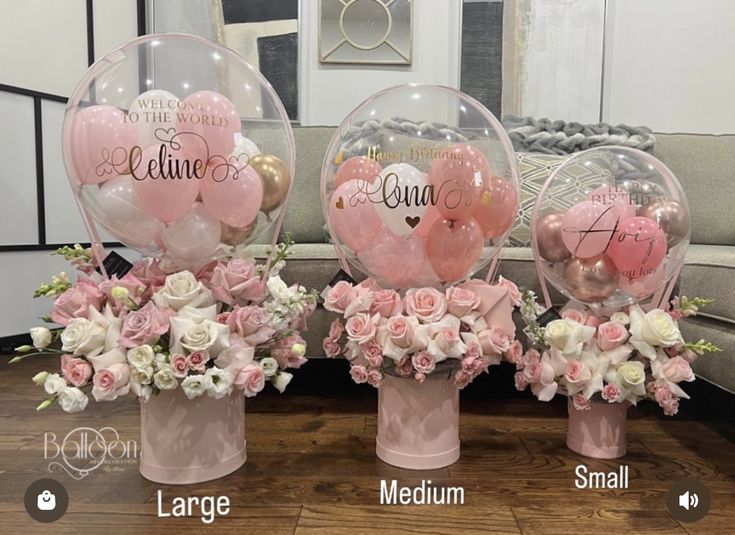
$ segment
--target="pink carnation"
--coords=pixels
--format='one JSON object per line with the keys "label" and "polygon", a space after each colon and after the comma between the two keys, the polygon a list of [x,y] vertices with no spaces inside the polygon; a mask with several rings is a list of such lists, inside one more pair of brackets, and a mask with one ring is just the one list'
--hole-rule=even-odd
{"label": "pink carnation", "polygon": [[426,374],[428,374],[434,371],[436,364],[435,357],[426,351],[420,351],[412,356],[411,360],[414,368],[419,372]]}
{"label": "pink carnation", "polygon": [[350,373],[351,377],[355,383],[360,384],[367,382],[368,378],[368,373],[366,367],[362,365],[353,365],[350,369]]}
{"label": "pink carnation", "polygon": [[362,351],[364,356],[368,362],[371,367],[378,368],[382,366],[383,362],[383,354],[382,347],[377,342],[373,341],[369,341],[369,342],[361,346]]}
{"label": "pink carnation", "polygon": [[413,365],[411,357],[409,355],[405,355],[401,361],[395,365],[394,370],[396,374],[402,377],[409,377],[413,372]]}
{"label": "pink carnation", "polygon": [[603,389],[601,393],[602,398],[607,401],[611,403],[618,402],[622,394],[620,387],[614,384],[606,384]]}
{"label": "pink carnation", "polygon": [[426,379],[426,374],[425,374],[421,372],[417,372],[414,374],[414,378],[419,384],[423,384]]}
{"label": "pink carnation", "polygon": [[382,374],[379,370],[375,369],[370,369],[367,374],[367,383],[376,388],[379,386],[383,378]]}
{"label": "pink carnation", "polygon": [[591,406],[590,405],[590,400],[585,397],[585,396],[581,394],[577,394],[572,397],[573,405],[576,410],[590,410]]}
{"label": "pink carnation", "polygon": [[523,348],[521,342],[515,339],[511,344],[505,355],[507,360],[512,363],[517,365],[521,361],[523,354]]}
{"label": "pink carnation", "polygon": [[473,376],[469,373],[463,370],[456,371],[454,378],[454,383],[458,388],[463,389],[472,382]]}
{"label": "pink carnation", "polygon": [[522,391],[527,388],[529,384],[523,372],[518,370],[514,375],[514,380],[515,386],[517,390]]}
{"label": "pink carnation", "polygon": [[678,414],[679,400],[671,391],[668,387],[662,386],[657,388],[656,389],[654,395],[655,400],[663,408],[665,416],[672,416]]}

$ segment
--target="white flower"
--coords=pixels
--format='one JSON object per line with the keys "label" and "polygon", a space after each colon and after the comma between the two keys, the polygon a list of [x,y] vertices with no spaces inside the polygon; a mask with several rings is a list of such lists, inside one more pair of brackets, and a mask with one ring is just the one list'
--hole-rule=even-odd
{"label": "white flower", "polygon": [[156,368],[159,368],[164,365],[169,364],[170,361],[169,356],[164,353],[156,353],[155,358],[154,356],[154,361]]}
{"label": "white flower", "polygon": [[276,299],[286,301],[290,300],[293,296],[293,293],[282,279],[278,276],[272,276],[268,278],[267,284],[267,288],[270,294]]}
{"label": "white flower", "polygon": [[54,373],[47,376],[47,377],[44,383],[44,389],[47,394],[53,395],[58,394],[67,386],[65,380],[58,374]]}
{"label": "white flower", "polygon": [[34,384],[39,385],[39,386],[44,385],[45,382],[49,375],[50,374],[46,371],[42,371],[33,376],[32,380]]}
{"label": "white flower", "polygon": [[204,376],[204,382],[208,396],[219,399],[229,394],[232,390],[232,375],[226,370],[215,367],[207,370]]}
{"label": "white flower", "polygon": [[61,334],[62,350],[66,352],[71,352],[76,355],[95,356],[101,353],[105,348],[105,343],[106,331],[101,325],[85,318],[74,318],[69,323]]}
{"label": "white flower", "polygon": [[72,413],[79,412],[85,409],[89,401],[87,396],[79,389],[75,387],[66,387],[59,392],[58,403],[65,412]]}
{"label": "white flower", "polygon": [[178,381],[173,371],[170,367],[165,367],[158,370],[154,375],[154,382],[155,386],[161,390],[171,390],[175,389],[178,385]]}
{"label": "white flower", "polygon": [[118,347],[101,354],[94,356],[89,356],[87,357],[96,372],[106,369],[115,364],[126,362],[126,356],[124,352],[121,348]]}
{"label": "white flower", "polygon": [[201,281],[197,281],[195,276],[190,271],[182,271],[167,276],[163,287],[153,295],[154,302],[161,308],[171,308],[177,311],[188,305],[193,308],[211,306],[215,301],[211,292]]}
{"label": "white flower", "polygon": [[301,343],[297,343],[292,345],[291,350],[294,355],[299,356],[304,356],[306,352],[306,346]]}
{"label": "white flower", "polygon": [[52,333],[48,328],[44,327],[35,327],[30,329],[30,333],[34,347],[38,349],[42,349],[48,347],[52,340]]}
{"label": "white flower", "polygon": [[129,296],[129,291],[127,288],[120,286],[114,286],[111,291],[111,297],[116,300],[127,299]]}
{"label": "white flower", "polygon": [[130,390],[139,398],[143,401],[148,401],[152,393],[152,387],[148,385],[142,385],[136,382],[131,375]]}
{"label": "white flower", "polygon": [[277,372],[279,368],[278,361],[271,357],[267,357],[262,359],[259,363],[263,369],[264,373],[266,377],[270,377],[274,376]]}
{"label": "white flower", "polygon": [[551,321],[545,328],[545,336],[547,341],[551,347],[560,351],[565,355],[578,355],[581,351],[584,344],[593,338],[596,328],[582,325],[575,321],[564,319]]}
{"label": "white flower", "polygon": [[617,368],[618,383],[632,394],[636,396],[645,396],[645,372],[644,363],[637,361],[626,361]]}
{"label": "white flower", "polygon": [[151,380],[153,379],[154,371],[152,366],[148,366],[140,367],[133,365],[131,372],[131,380],[141,385],[146,385],[150,384]]}
{"label": "white flower", "polygon": [[127,361],[135,368],[144,368],[151,367],[154,361],[154,351],[150,345],[145,344],[128,350],[127,355]]}
{"label": "white flower", "polygon": [[230,347],[229,340],[229,328],[225,325],[216,322],[216,307],[212,306],[204,309],[194,309],[190,307],[183,307],[177,316],[171,319],[171,339],[172,345],[171,349],[173,353],[184,353],[184,348],[190,352],[199,351],[207,351],[213,358],[217,358],[220,352]]}
{"label": "white flower", "polygon": [[614,323],[618,323],[624,325],[629,325],[630,321],[629,315],[624,312],[620,311],[612,314],[609,320]]}
{"label": "white flower", "polygon": [[281,393],[283,393],[290,382],[292,380],[293,374],[286,372],[281,371],[273,377],[271,379],[272,385]]}
{"label": "white flower", "polygon": [[181,386],[187,398],[192,399],[202,395],[206,391],[205,376],[203,375],[192,375],[187,377],[181,382]]}
{"label": "white flower", "polygon": [[670,347],[680,342],[682,338],[678,327],[671,316],[667,313],[660,309],[654,309],[644,314],[643,310],[636,304],[630,308],[630,328],[631,336],[630,343],[644,356],[652,360],[656,358],[655,346]]}

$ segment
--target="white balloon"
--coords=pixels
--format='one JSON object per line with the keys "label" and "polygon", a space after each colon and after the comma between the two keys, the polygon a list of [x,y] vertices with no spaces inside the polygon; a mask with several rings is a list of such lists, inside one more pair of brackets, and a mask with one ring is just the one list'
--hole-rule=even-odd
{"label": "white balloon", "polygon": [[245,155],[248,159],[260,154],[261,154],[259,147],[250,139],[239,134],[235,134],[236,140],[236,145],[231,156],[239,160],[242,156],[242,161],[246,161]]}
{"label": "white balloon", "polygon": [[129,107],[128,114],[129,120],[135,124],[138,135],[138,142],[141,148],[145,149],[151,146],[159,145],[162,141],[156,137],[156,130],[162,129],[161,135],[164,135],[166,130],[176,127],[179,98],[171,93],[164,90],[154,89],[145,92],[136,97]]}
{"label": "white balloon", "polygon": [[385,167],[379,175],[380,179],[373,182],[370,188],[369,199],[374,203],[376,211],[383,222],[396,235],[403,236],[413,233],[427,210],[431,194],[426,175],[414,166],[404,163],[397,163]]}
{"label": "white balloon", "polygon": [[155,249],[155,242],[164,225],[148,215],[138,203],[134,193],[132,179],[128,176],[119,176],[108,181],[101,186],[96,198],[101,218],[109,232],[126,244],[132,247],[144,249],[151,244]]}
{"label": "white balloon", "polygon": [[181,217],[164,228],[161,234],[161,241],[169,257],[175,260],[190,261],[199,260],[212,255],[216,250],[220,242],[221,234],[221,227],[219,221],[211,215],[202,202],[197,202],[192,208]]}

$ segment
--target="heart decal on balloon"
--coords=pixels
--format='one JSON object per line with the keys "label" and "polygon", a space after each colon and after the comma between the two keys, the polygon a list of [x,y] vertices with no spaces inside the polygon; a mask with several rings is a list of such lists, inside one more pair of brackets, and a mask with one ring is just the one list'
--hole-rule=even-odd
{"label": "heart decal on balloon", "polygon": [[337,201],[335,207],[336,205],[336,208],[341,210],[344,209],[344,202],[343,197],[340,196]]}
{"label": "heart decal on balloon", "polygon": [[407,216],[406,218],[405,216],[405,221],[411,228],[415,228],[420,222],[421,218],[417,216],[413,217]]}

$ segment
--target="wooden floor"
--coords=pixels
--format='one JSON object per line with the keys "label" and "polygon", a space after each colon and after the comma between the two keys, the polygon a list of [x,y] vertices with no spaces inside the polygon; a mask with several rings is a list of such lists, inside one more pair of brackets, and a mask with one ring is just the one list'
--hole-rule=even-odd
{"label": "wooden floor", "polygon": [[[139,476],[135,462],[108,472],[98,468],[79,482],[62,473],[50,474],[43,452],[45,431],[62,436],[72,428],[113,426],[125,440],[139,440],[138,406],[135,400],[96,405],[80,415],[68,415],[55,408],[39,414],[33,411],[41,392],[28,381],[34,372],[51,366],[48,358],[11,366],[4,357],[0,363],[0,533],[80,533],[117,535],[131,533],[306,534],[473,534],[478,533],[569,534],[663,533],[668,534],[735,534],[735,446],[702,423],[664,420],[632,411],[628,429],[629,452],[623,461],[630,466],[630,489],[618,491],[579,490],[574,487],[574,468],[583,461],[593,470],[617,470],[620,462],[583,460],[565,448],[565,405],[513,400],[464,403],[461,420],[462,457],[454,466],[430,472],[409,472],[385,465],[374,456],[376,394],[371,388],[355,387],[355,398],[325,399],[313,397],[263,396],[247,404],[248,461],[241,470],[218,481],[187,487],[170,487],[150,483]],[[396,478],[401,485],[415,485],[428,478],[436,485],[464,486],[464,506],[379,506],[380,480]],[[230,515],[208,526],[196,519],[161,519],[156,517],[156,493],[160,488],[167,499],[176,495],[228,495],[234,504]],[[54,524],[42,525],[29,519],[21,501],[29,483],[50,476],[67,486],[71,503],[65,516]],[[681,524],[666,511],[665,494],[672,482],[687,477],[705,481],[712,495],[711,513],[695,524]]]}

